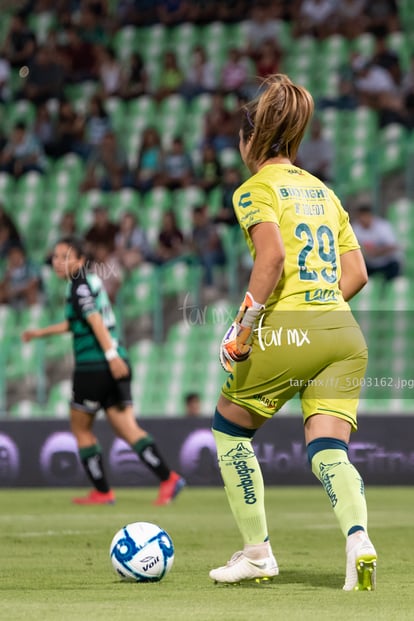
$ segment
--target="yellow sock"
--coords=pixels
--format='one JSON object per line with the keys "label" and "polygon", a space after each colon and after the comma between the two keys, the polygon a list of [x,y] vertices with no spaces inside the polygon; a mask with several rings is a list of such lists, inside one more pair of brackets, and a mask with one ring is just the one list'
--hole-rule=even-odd
{"label": "yellow sock", "polygon": [[232,436],[213,429],[213,433],[217,448],[218,463],[224,483],[227,496],[232,512],[245,544],[259,544],[268,539],[268,532],[264,504],[264,487],[261,469],[249,438]]}
{"label": "yellow sock", "polygon": [[322,449],[312,456],[312,471],[321,482],[331,502],[332,507],[339,522],[342,531],[346,537],[351,529],[358,525],[367,531],[367,511],[363,481],[357,470],[349,461],[346,450],[336,449]]}

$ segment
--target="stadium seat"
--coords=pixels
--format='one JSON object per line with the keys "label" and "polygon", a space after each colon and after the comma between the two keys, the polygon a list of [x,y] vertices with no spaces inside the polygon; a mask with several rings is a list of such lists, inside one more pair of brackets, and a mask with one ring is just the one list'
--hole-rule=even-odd
{"label": "stadium seat", "polygon": [[130,211],[139,217],[141,209],[141,197],[138,191],[131,188],[124,188],[116,192],[112,192],[109,196],[108,194],[107,202],[109,206],[110,216],[113,221],[118,222],[123,213]]}
{"label": "stadium seat", "polygon": [[185,235],[190,235],[192,228],[192,212],[195,207],[204,205],[206,202],[206,193],[199,187],[196,185],[174,191],[173,209],[175,213],[178,225]]}
{"label": "stadium seat", "polygon": [[51,11],[47,11],[35,12],[31,12],[29,16],[28,22],[29,26],[34,33],[38,44],[45,44],[47,39],[48,34],[55,28],[56,24],[56,15]]}
{"label": "stadium seat", "polygon": [[184,130],[186,123],[187,106],[184,98],[178,94],[173,94],[163,99],[159,106],[158,111],[159,116],[157,125],[162,136],[163,144],[170,144],[173,138],[177,135],[181,135]]}
{"label": "stadium seat", "polygon": [[13,196],[15,191],[15,178],[10,174],[6,172],[0,172],[0,191],[1,201],[9,212],[11,211],[11,205],[13,200]]}
{"label": "stadium seat", "polygon": [[52,418],[67,418],[69,413],[69,405],[72,394],[72,381],[68,379],[60,382],[51,387],[46,405],[45,404],[44,411],[46,416]]}
{"label": "stadium seat", "polygon": [[111,124],[114,130],[117,134],[123,131],[125,121],[126,109],[126,105],[123,99],[113,96],[109,97],[105,100],[105,110],[109,115],[111,120]]}
{"label": "stadium seat", "polygon": [[[44,342],[40,340],[27,343],[21,343],[16,339],[15,343],[11,345],[8,351],[6,367],[6,382],[17,381],[24,383],[27,381],[35,383],[39,382],[43,383],[45,378],[44,371]],[[19,356],[14,355],[18,346]]]}
{"label": "stadium seat", "polygon": [[220,151],[218,155],[221,164],[223,168],[233,167],[240,168],[242,164],[241,156],[238,149],[229,148],[225,148]]}
{"label": "stadium seat", "polygon": [[[72,333],[68,333],[55,338],[51,337],[45,340],[45,350],[44,348],[45,363],[50,363],[54,361],[63,360],[66,356],[71,357],[73,352],[72,337]],[[60,306],[60,316],[57,315],[51,319],[54,322],[58,322],[63,320],[62,306]]]}
{"label": "stadium seat", "polygon": [[153,316],[156,312],[161,310],[159,276],[155,267],[148,263],[144,263],[137,269],[128,274],[124,280],[119,295],[119,302],[122,307],[122,314],[124,319],[135,319],[144,315],[148,315]]}
{"label": "stadium seat", "polygon": [[30,128],[33,124],[36,113],[36,109],[35,105],[31,100],[21,99],[8,104],[7,105],[7,109],[5,117],[5,123],[6,129],[9,133],[17,122],[23,122]]}
{"label": "stadium seat", "polygon": [[188,60],[191,56],[194,46],[198,44],[200,40],[202,29],[196,25],[190,22],[185,22],[178,25],[172,30],[169,44],[176,53],[177,55],[179,66],[185,67],[188,62]]}
{"label": "stadium seat", "polygon": [[[18,315],[16,311],[10,306],[6,304],[0,304],[0,339],[2,343],[2,347],[6,349],[6,343],[15,336]],[[0,360],[2,360],[1,356]]]}
{"label": "stadium seat", "polygon": [[117,58],[122,61],[128,60],[132,53],[138,50],[140,40],[139,31],[135,26],[129,25],[117,30],[114,35],[111,42],[116,54]]}
{"label": "stadium seat", "polygon": [[190,256],[187,261],[179,259],[164,264],[160,269],[159,275],[160,279],[159,286],[161,286],[162,294],[166,296],[181,294],[191,295],[193,300],[197,301],[199,298],[199,292],[201,284],[201,266],[195,263]]}
{"label": "stadium seat", "polygon": [[22,419],[45,418],[45,407],[39,404],[38,402],[27,399],[24,399],[12,405],[8,410],[9,416],[13,419]]}
{"label": "stadium seat", "polygon": [[99,82],[92,80],[80,82],[74,84],[67,84],[64,89],[65,96],[70,100],[79,114],[86,114],[89,102],[92,97],[97,91],[99,87]]}
{"label": "stadium seat", "polygon": [[76,212],[77,225],[80,231],[83,232],[91,225],[93,217],[93,208],[100,205],[107,206],[107,197],[105,193],[97,189],[93,189],[80,195],[78,208]]}
{"label": "stadium seat", "polygon": [[375,39],[373,33],[366,32],[361,34],[357,37],[351,42],[351,50],[360,54],[367,59],[371,57],[374,51]]}
{"label": "stadium seat", "polygon": [[388,125],[380,131],[380,143],[379,148],[376,152],[379,160],[378,163],[380,173],[385,174],[401,169],[404,165],[406,153],[406,149],[407,133],[405,129],[401,124],[395,123]]}

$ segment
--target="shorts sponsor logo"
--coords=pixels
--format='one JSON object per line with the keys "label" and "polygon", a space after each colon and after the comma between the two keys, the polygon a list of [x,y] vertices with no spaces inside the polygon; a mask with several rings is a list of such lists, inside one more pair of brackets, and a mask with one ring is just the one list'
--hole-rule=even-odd
{"label": "shorts sponsor logo", "polygon": [[98,401],[94,401],[86,399],[84,399],[83,402],[84,407],[88,409],[88,410],[95,411],[99,409],[100,408],[100,404]]}
{"label": "shorts sponsor logo", "polygon": [[269,399],[269,398],[265,396],[260,394],[256,394],[253,398],[259,401],[260,401],[261,405],[268,409],[272,411],[274,411],[277,406],[278,401],[277,400]]}

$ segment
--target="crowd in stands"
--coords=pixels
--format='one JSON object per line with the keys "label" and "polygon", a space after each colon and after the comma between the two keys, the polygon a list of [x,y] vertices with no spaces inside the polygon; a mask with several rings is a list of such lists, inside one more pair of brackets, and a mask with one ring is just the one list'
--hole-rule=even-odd
{"label": "crowd in stands", "polygon": [[[20,120],[0,132],[0,170],[19,178],[29,172],[46,173],[50,163],[71,152],[80,156],[84,165],[78,190],[81,194],[96,189],[111,193],[129,186],[144,195],[154,188],[163,187],[173,191],[195,185],[205,191],[206,203],[193,205],[190,236],[181,231],[171,210],[165,213],[155,245],[150,245],[136,213],[126,212],[117,223],[111,221],[104,203],[95,208],[93,225],[84,234],[93,263],[108,266],[106,284],[113,301],[122,282],[119,275],[149,261],[156,265],[191,254],[198,257],[204,269],[204,285],[214,285],[214,268],[226,262],[219,227],[236,225],[231,202],[232,193],[244,177],[240,165],[224,165],[221,155],[226,149],[237,149],[240,105],[257,91],[260,80],[283,69],[286,51],[279,36],[281,23],[288,23],[294,45],[295,38],[308,36],[320,41],[337,34],[351,40],[366,32],[375,36],[375,49],[369,57],[354,52],[341,69],[337,94],[317,99],[317,111],[332,107],[349,110],[364,104],[378,111],[380,126],[396,121],[410,130],[414,128],[414,56],[409,68],[404,69],[398,54],[388,46],[388,37],[401,29],[398,0],[279,0],[275,2],[248,2],[244,0],[193,1],[179,0],[120,0],[32,0],[14,3],[0,51],[0,102],[8,106],[22,99],[35,104],[35,117],[32,124]],[[189,149],[183,136],[175,135],[167,144],[156,120],[144,128],[135,157],[130,158],[108,112],[108,99],[115,97],[128,102],[147,96],[159,105],[174,93],[188,102],[206,92],[211,98],[196,155]],[[116,46],[117,34],[125,27],[147,28],[160,24],[169,29],[189,22],[201,26],[218,21],[228,24],[246,21],[245,40],[242,46],[231,46],[218,71],[202,42],[195,43],[184,67],[172,45],[162,52],[158,77],[154,81],[146,55],[134,49],[126,59]],[[24,251],[25,244],[5,209],[0,218],[0,252],[5,266],[0,286],[0,303],[35,304],[42,290],[38,274]],[[308,141],[299,151],[298,163],[328,182],[333,181],[334,146],[324,137],[321,122],[316,116]],[[67,87],[92,82],[95,88],[85,110],[67,95]],[[32,27],[36,16],[51,15],[51,25],[41,38]],[[209,193],[220,186],[222,203],[213,218],[208,209]],[[61,234],[77,234],[75,214],[67,212],[61,224]],[[50,260],[49,249],[45,249],[45,261]]]}

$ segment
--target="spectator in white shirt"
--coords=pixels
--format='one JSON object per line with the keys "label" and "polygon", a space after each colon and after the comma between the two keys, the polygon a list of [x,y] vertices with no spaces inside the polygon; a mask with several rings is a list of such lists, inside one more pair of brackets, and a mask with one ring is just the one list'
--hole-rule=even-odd
{"label": "spectator in white shirt", "polygon": [[357,209],[352,224],[365,259],[368,275],[381,274],[385,281],[389,281],[401,274],[402,268],[402,257],[395,233],[389,221],[382,217],[375,215],[371,206],[367,204],[362,204]]}
{"label": "spectator in white shirt", "polygon": [[196,45],[193,49],[193,51],[188,71],[183,84],[180,90],[182,95],[188,98],[191,98],[205,92],[211,92],[215,90],[217,85],[217,79],[214,65],[208,59],[205,48],[201,45]]}
{"label": "spectator in white shirt", "polygon": [[299,12],[295,35],[310,35],[322,39],[334,33],[336,29],[338,20],[336,11],[337,7],[335,0],[303,0]]}
{"label": "spectator in white shirt", "polygon": [[297,155],[296,164],[300,167],[315,175],[325,182],[331,181],[333,177],[334,150],[333,143],[328,139],[323,136],[322,124],[319,118],[315,117],[312,122],[309,137],[301,144]]}

